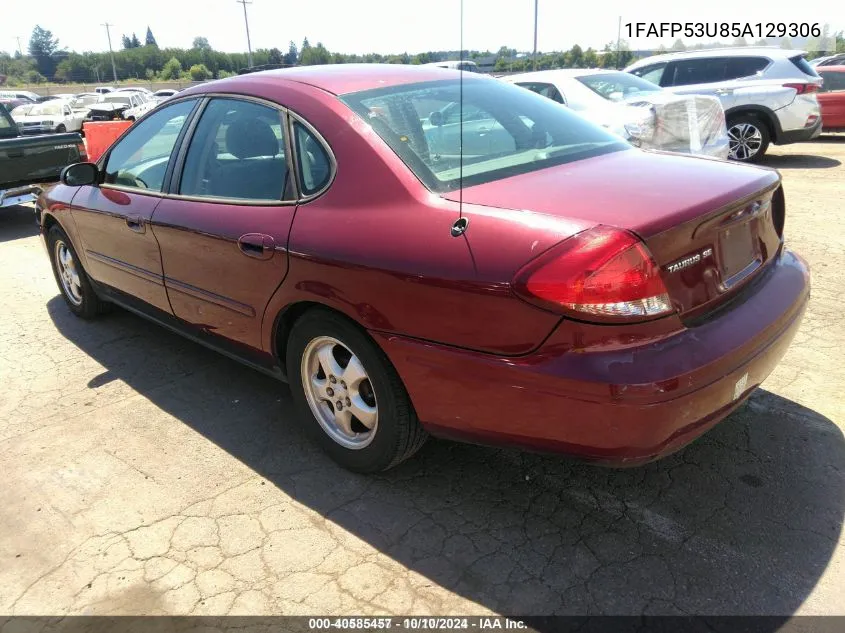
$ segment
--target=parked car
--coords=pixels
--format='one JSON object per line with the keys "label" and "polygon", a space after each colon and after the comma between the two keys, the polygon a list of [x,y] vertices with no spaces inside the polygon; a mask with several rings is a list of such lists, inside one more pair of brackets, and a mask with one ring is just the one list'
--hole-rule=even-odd
{"label": "parked car", "polygon": [[79,93],[74,96],[70,103],[72,110],[87,113],[92,105],[99,102],[102,95],[95,93]]}
{"label": "parked car", "polygon": [[676,95],[629,73],[595,69],[561,69],[526,73],[508,76],[505,80],[547,97],[576,111],[581,115],[609,129],[639,147],[706,155],[724,159],[728,157],[728,140],[723,109],[718,99],[714,97],[690,95]]}
{"label": "parked car", "polygon": [[845,65],[845,52],[833,55],[821,57],[809,61],[810,65],[816,67]]}
{"label": "parked car", "polygon": [[38,94],[26,91],[0,91],[0,105],[4,105],[8,112],[21,105],[37,103]]}
{"label": "parked car", "polygon": [[113,87],[103,86],[99,86],[94,89],[94,93],[95,92],[99,94],[106,94],[111,92],[115,90],[115,88]]}
{"label": "parked car", "polygon": [[37,103],[43,103],[48,101],[57,100],[72,100],[75,96],[74,94],[64,93],[60,93],[58,94],[41,96],[36,99]]}
{"label": "parked car", "polygon": [[470,72],[480,72],[476,63],[476,62],[469,60],[450,60],[452,61],[433,62],[425,64],[426,66],[460,70]]}
{"label": "parked car", "polygon": [[81,130],[84,114],[72,110],[70,103],[60,99],[32,105],[28,107],[18,107],[13,112],[13,117],[22,134],[41,134],[62,133]]}
{"label": "parked car", "polygon": [[162,90],[155,91],[152,96],[159,102],[166,100],[176,95],[179,91],[175,89],[160,89]]}
{"label": "parked car", "polygon": [[149,99],[131,108],[124,110],[122,114],[122,117],[127,120],[134,121],[142,116],[154,108],[160,103],[157,99],[150,97]]}
{"label": "parked car", "polygon": [[100,121],[119,120],[123,119],[124,112],[131,109],[139,106],[147,102],[147,98],[144,94],[133,91],[115,91],[101,96],[98,102],[90,105],[84,121]]}
{"label": "parked car", "polygon": [[821,134],[822,121],[817,94],[822,80],[807,62],[803,52],[776,48],[743,47],[739,48],[688,51],[655,56],[640,60],[628,67],[627,71],[679,94],[705,94],[719,96],[725,111],[730,142],[730,158],[741,161],[756,162],[762,158],[770,143],[785,144],[810,140]]}
{"label": "parked car", "polygon": [[131,92],[142,93],[148,96],[152,96],[152,91],[144,87],[138,86],[126,86],[115,89],[114,92]]}
{"label": "parked car", "polygon": [[[71,313],[90,319],[113,301],[288,382],[306,429],[334,459],[350,469],[367,472],[387,469],[413,454],[429,434],[563,452],[589,460],[625,465],[658,458],[690,442],[738,407],[775,367],[798,328],[809,297],[809,272],[804,262],[783,245],[784,197],[777,170],[662,152],[646,152],[545,98],[492,78],[443,69],[396,65],[307,66],[239,76],[187,89],[129,128],[97,162],[69,166],[58,185],[40,197],[36,210],[60,291]],[[423,129],[431,114],[461,101],[495,119],[511,135],[511,146],[462,156],[431,150]]]}
{"label": "parked car", "polygon": [[817,69],[824,82],[817,98],[820,104],[824,132],[845,132],[845,64],[838,66],[830,66],[826,65]]}
{"label": "parked car", "polygon": [[16,124],[4,106],[0,103],[0,208],[34,201],[40,191],[40,184],[58,180],[61,171],[65,166],[87,159],[85,148],[80,135],[76,133],[69,133],[58,135],[22,137]]}

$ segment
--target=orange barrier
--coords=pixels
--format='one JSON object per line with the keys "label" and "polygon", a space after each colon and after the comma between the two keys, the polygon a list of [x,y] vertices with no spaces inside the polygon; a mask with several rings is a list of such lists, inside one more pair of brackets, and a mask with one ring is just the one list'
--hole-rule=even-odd
{"label": "orange barrier", "polygon": [[89,162],[96,162],[111,145],[126,129],[132,125],[133,121],[106,121],[104,122],[87,122],[83,123],[84,138]]}

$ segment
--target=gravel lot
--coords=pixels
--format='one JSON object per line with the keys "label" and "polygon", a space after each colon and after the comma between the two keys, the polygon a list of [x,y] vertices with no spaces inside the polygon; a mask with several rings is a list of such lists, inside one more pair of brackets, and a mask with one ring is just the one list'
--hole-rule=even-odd
{"label": "gravel lot", "polygon": [[814,295],[803,326],[782,364],[746,406],[688,449],[659,463],[624,472],[576,465],[555,458],[431,441],[418,457],[382,477],[355,476],[339,469],[306,441],[294,423],[288,388],[122,311],[90,324],[74,318],[61,301],[28,207],[0,211],[0,290],[5,298],[0,326],[0,507],[0,612],[7,614],[276,614],[687,613],[845,614],[845,540],[841,534],[845,504],[845,370],[842,363],[845,338],[841,304],[845,274],[845,136],[773,149],[766,163],[781,170],[786,184],[788,244],[811,262]]}

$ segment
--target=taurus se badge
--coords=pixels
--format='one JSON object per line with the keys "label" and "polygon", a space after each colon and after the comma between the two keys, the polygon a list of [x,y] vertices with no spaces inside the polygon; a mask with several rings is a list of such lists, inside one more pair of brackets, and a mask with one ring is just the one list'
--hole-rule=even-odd
{"label": "taurus se badge", "polygon": [[712,248],[707,248],[700,252],[684,258],[668,265],[667,269],[669,273],[674,273],[684,269],[690,266],[698,263],[704,259],[712,255],[713,251]]}

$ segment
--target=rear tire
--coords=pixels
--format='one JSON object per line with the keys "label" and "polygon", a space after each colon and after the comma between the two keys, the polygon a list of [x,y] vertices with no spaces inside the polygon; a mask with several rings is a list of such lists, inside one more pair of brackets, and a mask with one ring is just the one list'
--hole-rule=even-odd
{"label": "rear tire", "polygon": [[361,330],[341,316],[327,310],[315,309],[306,313],[295,322],[288,338],[286,364],[291,391],[305,429],[329,456],[345,468],[359,473],[371,473],[389,469],[413,455],[426,442],[427,434],[419,423],[407,393],[396,371],[385,355]]}
{"label": "rear tire", "polygon": [[82,267],[77,254],[66,234],[57,224],[49,229],[47,236],[48,249],[55,279],[62,295],[69,308],[75,315],[85,319],[90,319],[107,310],[108,304],[100,300],[93,288],[87,275]]}
{"label": "rear tire", "polygon": [[741,162],[748,162],[755,163],[760,161],[767,150],[770,143],[770,134],[767,124],[755,116],[750,114],[740,114],[729,117],[727,124],[729,143],[729,158]]}

